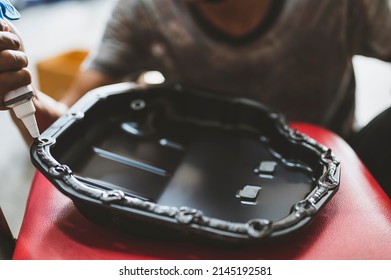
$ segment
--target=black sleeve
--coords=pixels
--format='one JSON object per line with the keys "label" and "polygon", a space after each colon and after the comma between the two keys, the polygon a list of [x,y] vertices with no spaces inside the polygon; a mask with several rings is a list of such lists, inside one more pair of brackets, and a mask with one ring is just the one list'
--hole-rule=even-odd
{"label": "black sleeve", "polygon": [[352,46],[352,55],[362,55],[377,58],[386,61],[391,61],[391,1],[387,0],[350,0],[349,11],[349,25],[348,32]]}

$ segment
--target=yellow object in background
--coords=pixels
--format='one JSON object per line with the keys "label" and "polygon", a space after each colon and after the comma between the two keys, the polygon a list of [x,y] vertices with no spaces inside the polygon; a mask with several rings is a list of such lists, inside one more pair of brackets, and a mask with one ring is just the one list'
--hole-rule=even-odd
{"label": "yellow object in background", "polygon": [[38,80],[39,84],[39,89],[48,95],[57,100],[61,98],[70,85],[74,79],[78,71],[81,64],[87,56],[88,51],[82,50],[74,50],[67,52],[51,58],[43,60],[37,63],[36,67],[37,67]]}

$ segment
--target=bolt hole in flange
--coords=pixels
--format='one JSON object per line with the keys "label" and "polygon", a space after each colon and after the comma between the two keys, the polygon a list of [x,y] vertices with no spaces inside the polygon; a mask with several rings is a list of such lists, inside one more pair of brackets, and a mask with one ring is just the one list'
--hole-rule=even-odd
{"label": "bolt hole in flange", "polygon": [[248,222],[248,226],[247,230],[249,235],[250,236],[254,238],[260,238],[266,236],[270,234],[272,230],[272,224],[269,220],[263,219],[255,219]]}
{"label": "bolt hole in flange", "polygon": [[139,111],[145,108],[146,104],[144,100],[140,99],[136,99],[134,100],[130,103],[130,107],[132,110]]}
{"label": "bolt hole in flange", "polygon": [[69,113],[69,116],[75,119],[83,119],[84,117],[84,113],[80,112],[73,112]]}

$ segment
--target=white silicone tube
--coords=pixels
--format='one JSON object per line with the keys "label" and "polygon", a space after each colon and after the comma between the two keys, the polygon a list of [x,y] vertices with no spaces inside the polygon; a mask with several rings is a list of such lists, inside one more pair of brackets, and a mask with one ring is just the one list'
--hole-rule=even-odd
{"label": "white silicone tube", "polygon": [[31,86],[22,87],[15,90],[9,92],[5,95],[4,102],[5,106],[13,110],[17,118],[21,120],[33,138],[38,138],[40,135],[35,116],[35,109],[34,105],[32,101],[33,95],[33,90]]}

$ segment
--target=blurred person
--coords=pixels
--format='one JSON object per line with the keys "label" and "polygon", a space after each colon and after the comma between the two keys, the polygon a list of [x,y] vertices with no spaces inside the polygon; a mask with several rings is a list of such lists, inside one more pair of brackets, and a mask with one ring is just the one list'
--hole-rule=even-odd
{"label": "blurred person", "polygon": [[[391,157],[391,150],[388,146],[391,141],[391,111],[387,110],[359,133],[353,130],[355,107],[355,83],[352,59],[354,55],[370,56],[386,61],[391,61],[391,16],[390,3],[386,0],[288,0],[118,0],[100,43],[91,53],[70,89],[61,101],[57,102],[37,90],[35,100],[37,120],[42,131],[87,92],[97,87],[126,80],[135,80],[141,72],[152,70],[161,71],[168,82],[180,83],[185,86],[228,96],[250,98],[282,112],[289,121],[312,123],[329,129],[348,140],[389,195],[391,195],[391,178],[387,171]],[[5,93],[31,82],[31,77],[27,69],[27,57],[22,51],[20,38],[8,30],[10,26],[1,21],[0,47],[0,104]]]}

